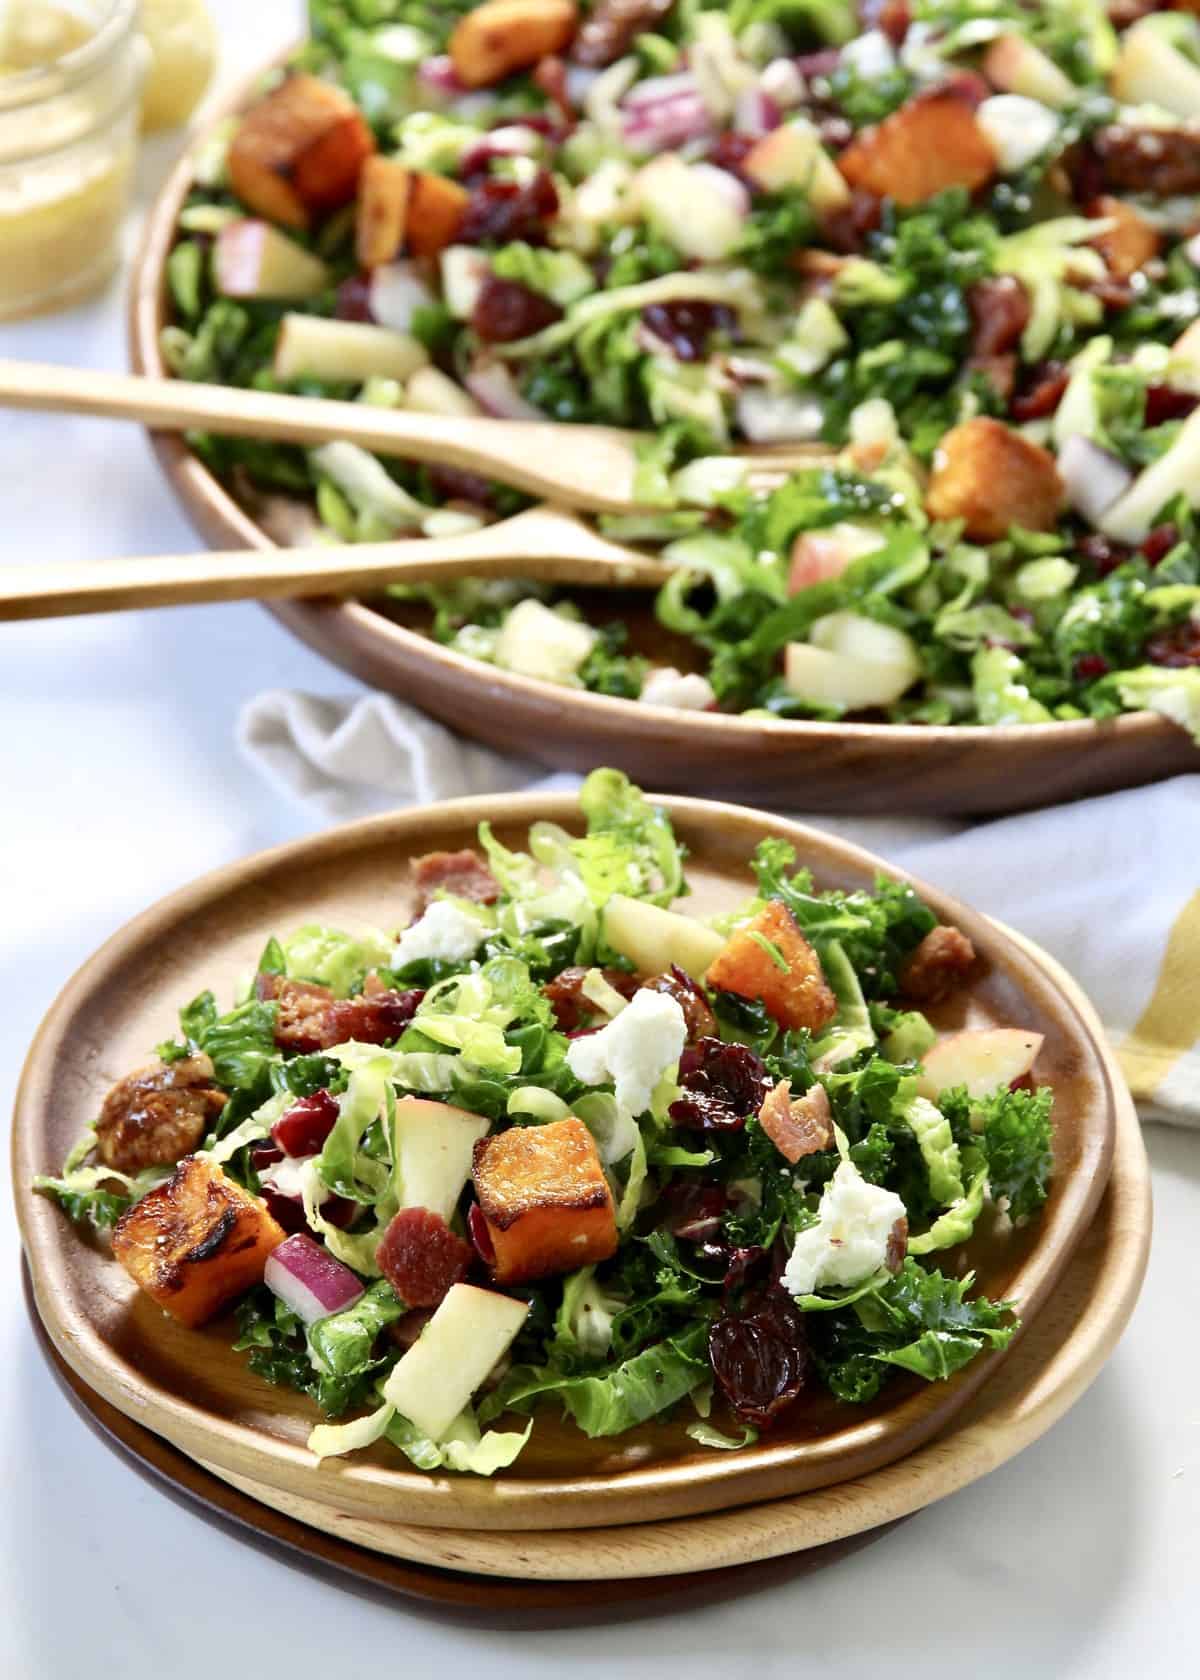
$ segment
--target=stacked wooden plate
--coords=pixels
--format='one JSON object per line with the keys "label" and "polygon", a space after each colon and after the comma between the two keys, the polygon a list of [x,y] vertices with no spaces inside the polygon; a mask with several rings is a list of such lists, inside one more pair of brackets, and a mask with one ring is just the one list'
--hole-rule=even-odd
{"label": "stacked wooden plate", "polygon": [[[866,1409],[817,1404],[747,1450],[725,1454],[695,1447],[680,1422],[642,1428],[614,1442],[594,1441],[543,1415],[518,1466],[490,1481],[416,1474],[385,1447],[318,1467],[303,1446],[314,1415],[309,1402],[251,1376],[223,1324],[188,1333],[139,1295],[99,1241],[87,1242],[27,1187],[34,1173],[55,1170],[110,1082],[171,1031],[175,1006],[209,984],[220,994],[252,965],[268,934],[315,919],[338,924],[401,922],[406,861],[425,850],[467,845],[485,815],[507,844],[521,844],[534,817],[575,824],[573,801],[524,796],[457,803],[364,822],[251,859],[205,878],[146,912],[106,945],[69,984],[38,1033],[17,1101],[13,1176],[37,1314],[87,1410],[161,1475],[263,1532],[401,1590],[449,1602],[519,1609],[568,1603],[584,1581],[642,1597],[660,1580],[803,1553],[808,1566],[843,1553],[848,1543],[978,1479],[1034,1440],[1080,1396],[1121,1333],[1139,1289],[1149,1237],[1149,1184],[1136,1118],[1086,999],[1047,956],[918,882],[937,914],[967,931],[982,956],[969,996],[948,1007],[939,1025],[1022,1024],[1046,1035],[1038,1074],[1056,1089],[1056,1176],[1044,1216],[1023,1231],[997,1225],[973,1241],[965,1256],[986,1289],[1018,1300],[1026,1328],[1006,1354],[981,1358],[947,1384],[899,1383]],[[665,800],[689,852],[696,913],[707,914],[746,897],[752,847],[766,832],[788,837],[821,886],[867,886],[881,864],[865,853],[807,829],[735,807]],[[448,1588],[446,1570],[475,1578]]]}

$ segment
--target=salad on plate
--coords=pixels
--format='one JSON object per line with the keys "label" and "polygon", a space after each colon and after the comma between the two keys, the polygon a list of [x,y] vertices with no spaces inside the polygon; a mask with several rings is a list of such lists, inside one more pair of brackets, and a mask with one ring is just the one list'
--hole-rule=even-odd
{"label": "salad on plate", "polygon": [[[480,582],[424,593],[436,639],[510,672],[648,704],[755,716],[926,724],[1030,724],[1156,709],[1200,737],[1200,542],[1193,512],[1200,453],[1200,18],[1139,0],[740,0],[720,8],[695,0],[488,0],[474,7],[414,0],[311,0],[311,40],[201,149],[167,269],[172,312],[161,350],[177,376],[459,415],[613,423],[642,430],[638,513],[601,521],[611,535],[660,547],[677,570],[657,596],[657,619],[684,647],[679,666],[654,665],[632,650],[621,618],[533,584]],[[340,541],[465,531],[520,507],[516,493],[453,469],[386,462],[340,440],[310,452],[260,441],[193,436],[203,460],[244,495],[298,498],[317,533]],[[751,493],[735,445],[801,441],[829,454],[768,497]]]}
{"label": "salad on plate", "polygon": [[419,1468],[491,1474],[513,1463],[545,1410],[564,1412],[588,1437],[612,1437],[669,1416],[703,1447],[735,1451],[814,1403],[862,1406],[893,1382],[942,1381],[1014,1335],[1013,1305],[977,1292],[962,1246],[979,1227],[1002,1229],[1036,1218],[1052,1175],[1052,1091],[1034,1078],[1041,1035],[1013,1024],[939,1034],[926,1011],[969,987],[977,954],[962,931],[940,923],[907,883],[881,876],[869,891],[818,890],[786,840],[764,838],[750,861],[757,890],[734,911],[704,920],[680,913],[685,857],[668,817],[617,771],[599,770],[583,784],[583,834],[538,821],[518,852],[481,823],[479,852],[432,853],[412,863],[413,920],[399,931],[311,924],[270,942],[228,1009],[206,991],[181,1010],[179,1035],[111,1089],[58,1175],[34,1182],[75,1220],[111,1232],[112,1255],[149,1299],[188,1328],[230,1313],[254,1373],[311,1397],[321,1413],[308,1442],[319,1459],[387,1440]]}

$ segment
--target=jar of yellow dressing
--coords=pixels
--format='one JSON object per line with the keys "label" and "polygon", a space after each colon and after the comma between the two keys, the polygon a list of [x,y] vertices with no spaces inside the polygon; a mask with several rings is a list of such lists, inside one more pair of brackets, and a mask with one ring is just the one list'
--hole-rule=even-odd
{"label": "jar of yellow dressing", "polygon": [[118,258],[121,225],[132,187],[145,50],[138,33],[138,0],[60,0],[52,6],[35,0],[13,0],[0,10],[0,320],[67,306],[97,289],[110,275]]}

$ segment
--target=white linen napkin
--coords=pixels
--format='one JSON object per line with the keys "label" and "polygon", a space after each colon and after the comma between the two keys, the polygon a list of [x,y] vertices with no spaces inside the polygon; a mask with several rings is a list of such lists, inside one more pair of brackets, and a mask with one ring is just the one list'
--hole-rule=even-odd
{"label": "white linen napkin", "polygon": [[[1030,936],[1081,982],[1100,1014],[1144,1118],[1200,1127],[1200,776],[1185,776],[1151,787],[975,824],[935,818],[787,813],[867,847]],[[325,698],[276,690],[249,701],[238,722],[238,742],[243,755],[275,789],[326,820],[343,820],[401,806],[488,792],[574,789],[580,779],[473,745],[389,695]]]}

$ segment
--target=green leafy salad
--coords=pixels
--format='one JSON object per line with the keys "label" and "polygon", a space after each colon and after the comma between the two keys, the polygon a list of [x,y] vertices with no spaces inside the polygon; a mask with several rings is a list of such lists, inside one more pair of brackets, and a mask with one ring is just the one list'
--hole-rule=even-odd
{"label": "green leafy salad", "polygon": [[[496,0],[474,7],[417,0],[311,0],[311,36],[291,71],[203,148],[167,269],[174,314],[162,350],[177,376],[443,414],[614,423],[645,433],[637,486],[644,511],[601,521],[611,536],[660,548],[676,570],[656,600],[660,624],[683,637],[681,667],[654,666],[631,649],[622,620],[534,584],[479,582],[418,594],[442,643],[519,675],[661,706],[779,718],[1011,726],[1156,709],[1200,738],[1200,546],[1193,513],[1200,457],[1200,19],[1142,4],[1126,28],[1097,0],[742,1],[716,9],[699,0]],[[520,509],[521,496],[466,473],[381,460],[342,440],[314,450],[203,435],[192,446],[235,490],[299,498],[317,535],[341,542],[464,532]],[[739,445],[810,444],[828,456],[769,496],[750,492]]]}
{"label": "green leafy salad", "polygon": [[941,924],[908,885],[881,875],[871,891],[818,890],[785,840],[764,838],[750,861],[755,885],[741,907],[705,921],[671,907],[689,890],[670,819],[615,770],[595,771],[582,788],[582,835],[537,821],[520,852],[480,824],[480,852],[432,853],[412,863],[413,918],[400,933],[310,925],[270,943],[231,1009],[204,993],[180,1012],[180,1035],[112,1089],[58,1176],[35,1182],[74,1219],[111,1232],[113,1254],[149,1299],[189,1327],[234,1310],[239,1348],[259,1377],[308,1395],[320,1410],[309,1444],[320,1458],[388,1440],[420,1468],[492,1473],[514,1462],[543,1411],[565,1412],[588,1437],[612,1437],[669,1414],[705,1447],[735,1450],[819,1404],[872,1402],[893,1381],[942,1380],[1010,1340],[1018,1324],[1010,1303],[977,1293],[965,1245],[975,1232],[1030,1220],[1045,1202],[1052,1168],[1052,1092],[1032,1077],[1041,1036],[1013,1025],[940,1034],[927,1013],[969,984],[976,953],[962,931]]}

